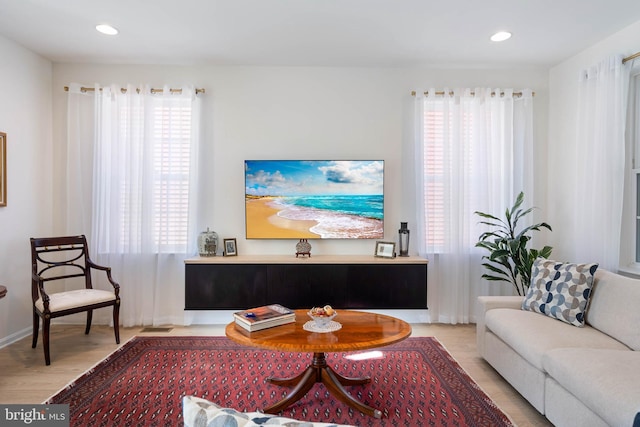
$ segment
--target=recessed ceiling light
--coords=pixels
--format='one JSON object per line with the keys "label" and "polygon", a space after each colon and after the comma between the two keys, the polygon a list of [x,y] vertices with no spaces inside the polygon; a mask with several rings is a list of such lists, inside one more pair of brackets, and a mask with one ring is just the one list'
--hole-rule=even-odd
{"label": "recessed ceiling light", "polygon": [[106,24],[100,24],[95,26],[96,30],[100,32],[101,33],[108,35],[116,35],[118,34],[118,30],[110,25]]}
{"label": "recessed ceiling light", "polygon": [[510,38],[513,35],[509,32],[503,31],[500,31],[491,36],[491,41],[497,42],[504,41]]}

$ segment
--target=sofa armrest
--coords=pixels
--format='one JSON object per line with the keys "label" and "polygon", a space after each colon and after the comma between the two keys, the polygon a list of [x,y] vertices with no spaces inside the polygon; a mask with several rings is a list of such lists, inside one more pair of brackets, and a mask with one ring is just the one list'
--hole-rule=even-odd
{"label": "sofa armrest", "polygon": [[478,302],[481,308],[482,318],[485,312],[491,309],[500,308],[509,308],[520,309],[523,301],[525,297],[519,296],[478,296]]}
{"label": "sofa armrest", "polygon": [[484,347],[486,329],[485,322],[485,315],[488,310],[499,308],[503,308],[520,309],[523,301],[524,297],[520,296],[478,296],[476,324],[477,351],[483,358],[485,354]]}

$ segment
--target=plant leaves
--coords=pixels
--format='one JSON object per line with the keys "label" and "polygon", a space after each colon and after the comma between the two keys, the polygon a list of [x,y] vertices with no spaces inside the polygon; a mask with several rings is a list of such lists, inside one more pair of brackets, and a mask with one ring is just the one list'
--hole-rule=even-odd
{"label": "plant leaves", "polygon": [[553,248],[545,245],[541,250],[531,249],[527,247],[532,238],[531,233],[545,228],[552,232],[551,226],[546,221],[524,227],[520,231],[516,230],[519,221],[532,212],[534,208],[521,209],[524,199],[524,192],[520,192],[511,208],[506,209],[504,215],[505,220],[501,219],[489,214],[478,211],[474,213],[487,221],[478,222],[493,229],[482,233],[474,247],[485,249],[489,253],[482,258],[488,261],[481,265],[492,274],[483,274],[482,278],[491,281],[504,281],[512,283],[519,295],[524,295],[530,284],[531,271],[533,263],[537,257],[549,258]]}

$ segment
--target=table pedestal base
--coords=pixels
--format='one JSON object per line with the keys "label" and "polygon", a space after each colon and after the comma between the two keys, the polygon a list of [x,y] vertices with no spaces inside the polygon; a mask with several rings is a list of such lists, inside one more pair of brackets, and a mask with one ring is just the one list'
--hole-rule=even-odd
{"label": "table pedestal base", "polygon": [[330,393],[340,401],[368,415],[379,419],[382,415],[381,411],[368,406],[359,401],[347,393],[343,386],[360,385],[371,382],[369,377],[359,378],[349,378],[341,376],[328,366],[326,360],[325,353],[314,353],[312,364],[308,367],[300,374],[291,378],[269,378],[267,379],[271,384],[294,388],[282,401],[263,409],[265,413],[277,414],[282,410],[299,400],[310,390],[315,383],[319,382],[323,383]]}

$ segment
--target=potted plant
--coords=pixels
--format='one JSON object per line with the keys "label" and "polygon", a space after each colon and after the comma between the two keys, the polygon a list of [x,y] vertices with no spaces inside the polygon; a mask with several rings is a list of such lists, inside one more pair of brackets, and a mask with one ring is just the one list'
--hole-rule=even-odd
{"label": "potted plant", "polygon": [[518,222],[531,212],[533,208],[523,210],[521,206],[524,199],[524,193],[520,192],[513,206],[505,211],[505,218],[501,219],[489,214],[477,211],[474,213],[484,219],[480,223],[489,226],[492,230],[482,233],[475,246],[486,249],[490,254],[482,257],[487,261],[482,264],[489,272],[481,277],[491,281],[503,281],[510,282],[515,288],[519,295],[524,296],[530,283],[532,265],[537,257],[548,258],[552,251],[552,247],[546,246],[540,250],[526,248],[531,240],[531,231],[539,231],[542,227],[552,231],[551,225],[543,222],[527,226],[517,231]]}

